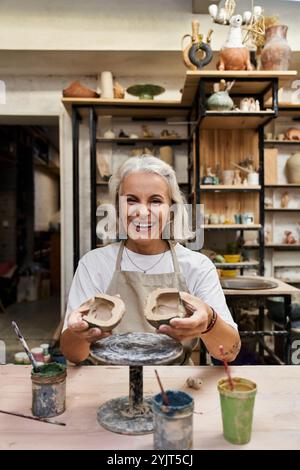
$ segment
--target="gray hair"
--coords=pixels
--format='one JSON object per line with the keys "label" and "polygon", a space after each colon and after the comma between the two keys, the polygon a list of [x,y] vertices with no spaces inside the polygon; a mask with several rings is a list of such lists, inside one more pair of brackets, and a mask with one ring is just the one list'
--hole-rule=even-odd
{"label": "gray hair", "polygon": [[171,199],[174,218],[170,223],[172,229],[171,232],[173,240],[180,240],[184,241],[192,238],[196,235],[191,230],[189,226],[189,219],[185,197],[180,190],[174,169],[168,164],[158,158],[151,155],[141,155],[143,156],[131,157],[124,162],[111,177],[109,181],[109,189],[111,200],[118,212],[120,189],[121,185],[125,177],[132,173],[141,172],[152,174],[156,174],[164,178],[168,185]]}

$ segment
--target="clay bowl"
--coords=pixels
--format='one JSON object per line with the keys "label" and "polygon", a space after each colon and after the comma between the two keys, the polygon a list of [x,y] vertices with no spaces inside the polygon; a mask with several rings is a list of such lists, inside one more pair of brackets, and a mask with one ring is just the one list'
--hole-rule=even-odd
{"label": "clay bowl", "polygon": [[83,319],[92,327],[99,327],[103,331],[110,331],[118,325],[121,321],[124,315],[125,311],[125,306],[123,302],[120,298],[116,296],[112,296],[105,294],[100,294],[91,299],[84,304],[89,306],[89,312],[85,315]]}
{"label": "clay bowl", "polygon": [[183,304],[183,301],[180,297],[180,292],[175,288],[164,289],[160,288],[155,290],[148,296],[144,313],[147,320],[150,324],[156,328],[163,324],[169,324],[170,320],[177,317],[181,318],[185,317],[187,313]]}

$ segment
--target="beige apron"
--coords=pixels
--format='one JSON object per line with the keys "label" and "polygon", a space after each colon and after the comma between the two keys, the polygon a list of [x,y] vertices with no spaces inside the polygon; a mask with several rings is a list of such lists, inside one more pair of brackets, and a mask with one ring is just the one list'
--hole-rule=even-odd
{"label": "beige apron", "polygon": [[[149,274],[133,271],[121,271],[121,264],[122,256],[124,249],[124,242],[121,243],[116,262],[116,268],[106,293],[110,295],[115,295],[119,294],[125,304],[126,312],[121,323],[112,332],[118,334],[134,332],[156,332],[155,328],[148,323],[144,315],[144,310],[147,297],[151,292],[157,288],[176,288],[180,291],[189,292],[184,278],[180,271],[177,258],[173,244],[169,242],[172,258],[174,268],[174,272],[159,274]],[[182,363],[189,365],[193,365],[189,357],[193,348],[197,345],[197,340],[184,344],[185,356]]]}

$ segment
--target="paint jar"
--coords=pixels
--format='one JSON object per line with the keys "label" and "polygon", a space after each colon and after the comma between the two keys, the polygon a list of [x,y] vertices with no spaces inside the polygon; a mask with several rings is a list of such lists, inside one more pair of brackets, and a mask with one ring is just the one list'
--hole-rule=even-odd
{"label": "paint jar", "polygon": [[164,405],[162,399],[162,395],[160,394],[155,395],[152,400],[153,418],[154,449],[159,450],[187,450],[192,448],[193,440],[193,419],[194,401],[192,397],[185,392],[173,390],[168,390],[166,393],[169,401],[169,405]]}
{"label": "paint jar", "polygon": [[67,373],[66,368],[64,365],[56,363],[51,363],[47,364],[44,364],[39,372],[32,371],[31,377],[32,383],[32,412],[34,416],[45,418],[53,417],[61,414],[65,411],[66,391],[66,377]]}
{"label": "paint jar", "polygon": [[230,390],[228,378],[219,379],[218,385],[218,389],[220,397],[223,427],[223,434],[226,440],[234,444],[245,444],[249,442],[251,438],[252,429],[253,413],[254,404],[257,388],[255,383],[249,380],[242,378],[237,377],[233,378],[234,390]]}
{"label": "paint jar", "polygon": [[31,349],[31,352],[35,360],[40,362],[44,362],[44,358],[43,349],[42,347],[36,347]]}

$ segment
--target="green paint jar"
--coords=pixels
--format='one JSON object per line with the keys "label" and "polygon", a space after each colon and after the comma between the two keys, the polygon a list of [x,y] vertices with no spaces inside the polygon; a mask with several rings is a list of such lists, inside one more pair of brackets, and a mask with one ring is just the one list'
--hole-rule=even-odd
{"label": "green paint jar", "polygon": [[226,378],[219,380],[218,385],[222,415],[223,429],[223,434],[226,440],[234,444],[245,444],[249,442],[251,438],[253,416],[253,412],[255,397],[257,391],[257,387],[255,383],[247,379],[237,377],[233,378],[234,390],[230,390],[228,379]]}

